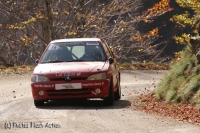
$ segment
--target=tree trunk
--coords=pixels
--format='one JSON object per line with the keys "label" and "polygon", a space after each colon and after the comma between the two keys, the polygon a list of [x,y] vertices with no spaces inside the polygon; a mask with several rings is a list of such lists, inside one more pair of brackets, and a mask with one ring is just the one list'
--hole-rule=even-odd
{"label": "tree trunk", "polygon": [[51,40],[55,39],[55,37],[53,33],[54,33],[53,30],[52,14],[51,11],[52,10],[51,7],[52,1],[50,0],[38,0],[38,3],[41,9],[42,9],[41,11],[44,17],[42,21],[41,22],[42,27],[41,32],[45,42],[45,45],[49,43]]}
{"label": "tree trunk", "polygon": [[198,63],[199,65],[200,63],[200,37],[192,37],[190,40],[190,45],[191,43],[190,48],[193,54],[197,57]]}

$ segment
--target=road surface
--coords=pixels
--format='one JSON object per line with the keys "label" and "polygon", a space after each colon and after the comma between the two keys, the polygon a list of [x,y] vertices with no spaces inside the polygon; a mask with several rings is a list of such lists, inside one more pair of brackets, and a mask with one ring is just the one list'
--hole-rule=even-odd
{"label": "road surface", "polygon": [[[0,124],[0,133],[19,133],[23,132],[32,133],[38,132],[39,133],[47,133],[45,132],[54,133],[156,133],[160,132],[165,133],[200,133],[200,126],[193,125],[188,123],[184,123],[173,119],[143,113],[133,109],[131,106],[131,101],[139,94],[144,92],[145,88],[152,91],[156,86],[156,85],[161,79],[166,71],[122,71],[121,75],[122,99],[115,102],[114,106],[110,107],[104,105],[102,100],[76,101],[67,100],[63,101],[53,101],[41,108],[36,108],[33,103],[30,85],[30,74],[18,75],[0,76]],[[156,83],[153,86],[152,83]]]}

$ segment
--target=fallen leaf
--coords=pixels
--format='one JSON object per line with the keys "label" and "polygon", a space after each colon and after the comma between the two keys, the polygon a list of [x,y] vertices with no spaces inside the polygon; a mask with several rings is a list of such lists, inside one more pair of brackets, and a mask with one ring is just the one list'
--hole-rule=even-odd
{"label": "fallen leaf", "polygon": [[126,96],[131,96],[131,93],[130,93]]}

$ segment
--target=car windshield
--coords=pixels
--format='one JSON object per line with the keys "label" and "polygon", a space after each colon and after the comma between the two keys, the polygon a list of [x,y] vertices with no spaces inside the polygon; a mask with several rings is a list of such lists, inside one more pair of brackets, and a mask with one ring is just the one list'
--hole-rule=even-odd
{"label": "car windshield", "polygon": [[51,43],[45,52],[41,60],[41,63],[49,63],[62,62],[66,62],[83,61],[105,61],[105,56],[99,41],[91,41],[87,42],[83,41],[85,42],[57,42]]}

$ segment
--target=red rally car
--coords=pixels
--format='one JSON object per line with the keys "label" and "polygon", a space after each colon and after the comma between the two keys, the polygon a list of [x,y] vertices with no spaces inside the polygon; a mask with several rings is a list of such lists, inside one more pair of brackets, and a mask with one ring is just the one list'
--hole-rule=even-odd
{"label": "red rally car", "polygon": [[72,39],[62,39],[51,41],[49,45],[46,48],[40,59],[36,61],[37,65],[35,68],[31,78],[31,82],[32,93],[34,101],[35,106],[42,106],[46,101],[50,100],[74,98],[101,98],[106,105],[113,105],[114,100],[119,100],[121,97],[120,76],[120,72],[118,67],[117,67],[114,55],[104,40],[97,38],[74,38]]}

